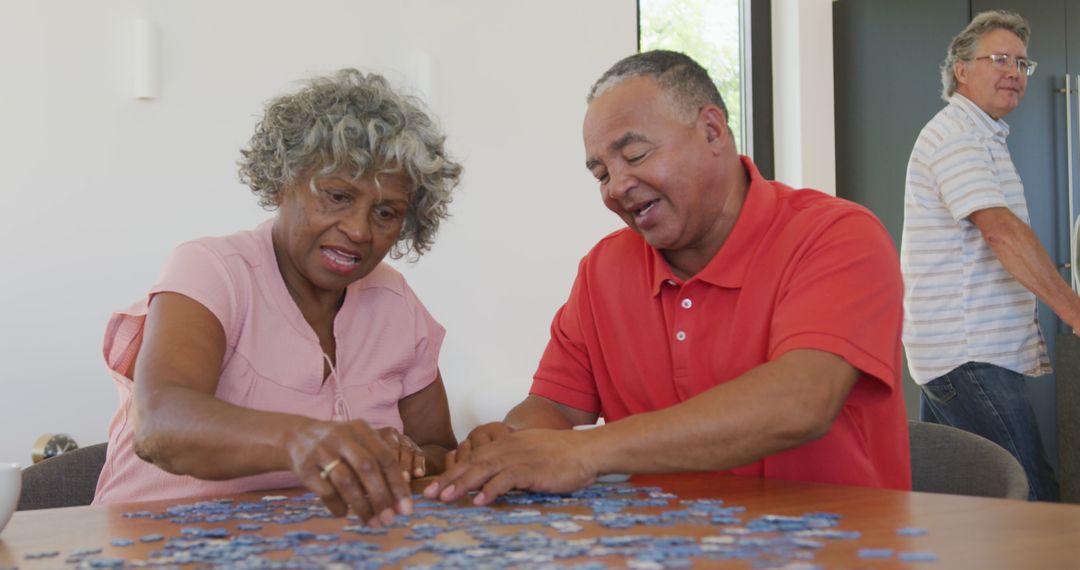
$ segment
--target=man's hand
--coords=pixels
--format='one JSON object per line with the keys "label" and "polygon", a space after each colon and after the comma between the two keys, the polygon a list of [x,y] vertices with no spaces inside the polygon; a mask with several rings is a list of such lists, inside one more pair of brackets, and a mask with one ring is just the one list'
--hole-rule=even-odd
{"label": "man's hand", "polygon": [[558,493],[572,492],[592,484],[596,479],[597,471],[591,460],[595,457],[588,449],[589,433],[569,430],[532,429],[507,433],[494,430],[501,434],[477,447],[472,447],[467,461],[459,457],[455,464],[423,490],[427,498],[451,502],[474,490],[480,490],[472,502],[476,505],[488,505],[503,494],[513,489]]}
{"label": "man's hand", "polygon": [[447,454],[446,463],[447,470],[460,462],[465,463],[469,462],[474,450],[512,433],[514,430],[504,422],[492,422],[477,427],[469,434],[465,440],[458,444],[457,448]]}

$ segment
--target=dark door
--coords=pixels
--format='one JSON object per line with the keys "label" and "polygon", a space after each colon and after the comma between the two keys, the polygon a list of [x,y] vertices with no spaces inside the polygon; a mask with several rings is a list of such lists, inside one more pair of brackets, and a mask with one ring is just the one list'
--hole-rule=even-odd
{"label": "dark door", "polygon": [[[1019,107],[1003,119],[1011,126],[1008,144],[1012,158],[1023,181],[1033,229],[1051,256],[1061,267],[1062,276],[1068,281],[1072,277],[1064,265],[1069,259],[1069,211],[1067,153],[1066,94],[1062,92],[1071,60],[1073,80],[1080,71],[1080,58],[1069,58],[1069,49],[1080,47],[1080,37],[1069,38],[1067,32],[1071,27],[1074,36],[1080,36],[1080,27],[1068,25],[1069,18],[1077,19],[1080,14],[1080,0],[972,1],[972,14],[993,9],[1015,10],[1029,20],[1032,31],[1027,54],[1039,64],[1035,75],[1030,78],[1025,96]],[[1028,383],[1028,391],[1051,462],[1056,466],[1057,448],[1054,375],[1048,375]],[[1039,321],[1052,358],[1055,353],[1055,336],[1066,330],[1065,326],[1044,304],[1039,303]],[[1076,138],[1077,108],[1075,94],[1067,101],[1072,107],[1073,152],[1077,151]],[[1079,167],[1074,158],[1074,170]]]}
{"label": "dark door", "polygon": [[[899,246],[906,163],[918,132],[941,107],[939,67],[949,41],[980,11],[1003,8],[1019,12],[1029,20],[1033,31],[1028,54],[1040,64],[1020,107],[1005,118],[1011,128],[1009,143],[1012,157],[1023,180],[1034,231],[1059,266],[1069,260],[1069,208],[1066,134],[1071,131],[1075,214],[1080,214],[1080,104],[1076,95],[1080,63],[1080,0],[1023,0],[1001,1],[957,0],[839,0],[834,3],[834,57],[836,106],[837,194],[869,207],[884,223]],[[1058,467],[1054,376],[1045,376],[1027,384],[1051,463]],[[1065,330],[1060,320],[1040,302],[1039,319],[1053,359],[1056,334]],[[918,390],[905,372],[905,394],[910,419],[918,415]],[[1066,123],[1066,95],[1061,92],[1067,74],[1071,76],[1071,130]],[[1069,279],[1069,270],[1061,269],[1062,277]],[[1080,474],[1080,456],[1074,461]]]}
{"label": "dark door", "polygon": [[[837,190],[839,196],[866,206],[882,220],[898,249],[901,236],[906,165],[916,137],[927,121],[946,104],[940,99],[941,83],[938,69],[950,39],[970,21],[969,0],[888,0],[884,1],[840,0],[833,4]],[[905,365],[903,384],[909,419],[918,419],[919,390],[910,378]]]}

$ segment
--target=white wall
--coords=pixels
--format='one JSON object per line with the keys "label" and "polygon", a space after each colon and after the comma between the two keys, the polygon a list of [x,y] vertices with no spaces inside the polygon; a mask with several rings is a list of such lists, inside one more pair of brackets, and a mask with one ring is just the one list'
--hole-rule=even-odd
{"label": "white wall", "polygon": [[775,168],[776,179],[792,186],[813,188],[836,195],[833,52],[832,29],[833,0],[771,0],[772,32],[773,93]]}
{"label": "white wall", "polygon": [[[171,247],[190,238],[247,229],[268,216],[236,178],[235,161],[261,110],[261,102],[292,87],[292,81],[348,65],[382,72],[394,80],[426,90],[449,135],[448,146],[467,166],[463,185],[433,251],[415,265],[397,264],[448,333],[441,360],[459,437],[479,421],[499,418],[511,401],[495,401],[487,391],[512,382],[524,393],[546,341],[551,317],[568,292],[578,260],[597,239],[621,223],[604,209],[584,165],[580,131],[586,87],[610,64],[636,49],[636,3],[624,0],[526,2],[417,0],[312,0],[297,2],[246,0],[5,0],[0,7],[0,162],[4,172],[0,262],[0,459],[28,463],[31,444],[42,432],[69,432],[83,445],[103,441],[117,398],[100,356],[103,328],[109,314],[145,294]],[[133,98],[134,19],[154,20],[161,35],[160,98],[146,102]]]}

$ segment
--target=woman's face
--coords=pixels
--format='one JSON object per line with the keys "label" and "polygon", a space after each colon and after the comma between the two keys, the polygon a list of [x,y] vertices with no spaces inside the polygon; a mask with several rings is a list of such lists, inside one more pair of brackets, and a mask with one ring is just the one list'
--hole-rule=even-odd
{"label": "woman's face", "polygon": [[310,190],[310,177],[305,177],[283,191],[273,231],[273,240],[279,267],[290,290],[294,295],[320,291],[340,293],[351,283],[369,274],[386,255],[398,240],[408,208],[412,182],[405,173],[379,174],[377,185],[373,175],[355,180],[343,170],[314,180],[315,193]]}

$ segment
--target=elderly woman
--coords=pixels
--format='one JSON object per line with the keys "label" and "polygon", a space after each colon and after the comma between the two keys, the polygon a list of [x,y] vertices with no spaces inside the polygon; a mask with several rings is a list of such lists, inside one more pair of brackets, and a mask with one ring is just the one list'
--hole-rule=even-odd
{"label": "elderly woman", "polygon": [[145,299],[111,317],[103,352],[122,399],[109,430],[108,456],[97,487],[95,503],[202,496],[303,485],[316,493],[336,516],[352,510],[370,524],[386,523],[411,509],[407,479],[441,471],[446,453],[456,445],[437,361],[444,333],[398,272],[382,262],[386,255],[421,254],[429,249],[462,167],[446,157],[441,133],[415,99],[398,94],[378,75],[344,70],[270,102],[240,163],[241,178],[276,216],[252,230],[224,237],[199,239],[177,247]]}

